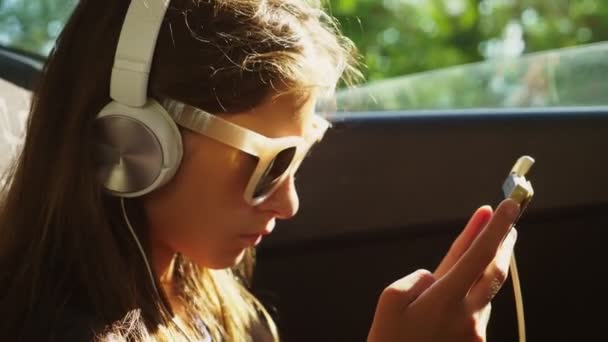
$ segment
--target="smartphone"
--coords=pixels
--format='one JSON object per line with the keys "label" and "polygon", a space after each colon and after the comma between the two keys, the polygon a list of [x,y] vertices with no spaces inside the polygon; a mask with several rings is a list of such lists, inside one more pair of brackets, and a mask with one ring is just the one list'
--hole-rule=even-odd
{"label": "smartphone", "polygon": [[530,181],[527,180],[525,176],[528,173],[535,161],[532,157],[525,155],[517,159],[508,175],[503,183],[502,190],[504,198],[510,198],[520,204],[520,211],[518,216],[513,223],[513,227],[517,223],[519,219],[534,195],[534,190]]}

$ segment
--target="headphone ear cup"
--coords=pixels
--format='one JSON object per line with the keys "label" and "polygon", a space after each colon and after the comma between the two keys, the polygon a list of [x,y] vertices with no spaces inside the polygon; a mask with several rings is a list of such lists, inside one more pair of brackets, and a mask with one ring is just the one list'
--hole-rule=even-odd
{"label": "headphone ear cup", "polygon": [[102,109],[95,120],[95,145],[97,160],[97,172],[98,178],[105,190],[118,197],[135,197],[144,195],[158,188],[168,182],[175,174],[181,161],[183,151],[181,134],[176,124],[164,108],[156,100],[149,99],[143,107],[129,107],[117,102],[111,102]]}

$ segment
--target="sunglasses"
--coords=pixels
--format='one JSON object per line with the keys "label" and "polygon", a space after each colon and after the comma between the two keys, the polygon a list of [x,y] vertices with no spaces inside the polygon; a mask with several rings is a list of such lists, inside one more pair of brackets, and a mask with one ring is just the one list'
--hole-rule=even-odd
{"label": "sunglasses", "polygon": [[313,128],[304,136],[291,136],[276,138],[270,138],[253,131],[237,125],[198,108],[173,100],[164,100],[163,105],[176,123],[183,127],[208,137],[244,152],[253,157],[256,161],[255,169],[249,180],[244,193],[244,199],[251,205],[258,205],[271,195],[281,185],[283,181],[296,171],[312,146],[317,142],[321,140],[325,132],[331,125],[327,120],[317,114],[313,116]]}

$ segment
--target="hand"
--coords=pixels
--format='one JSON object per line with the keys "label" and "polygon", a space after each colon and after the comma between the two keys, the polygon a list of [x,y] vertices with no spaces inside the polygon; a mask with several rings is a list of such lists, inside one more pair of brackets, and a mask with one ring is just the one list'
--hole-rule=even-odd
{"label": "hand", "polygon": [[519,212],[519,205],[511,200],[504,200],[493,215],[490,206],[481,207],[475,212],[434,273],[424,270],[418,270],[388,286],[381,294],[367,342],[388,342],[405,341],[409,342],[476,341],[485,341],[487,324],[489,320],[491,308],[491,301],[507,278],[509,264],[517,234],[516,230],[511,227]]}

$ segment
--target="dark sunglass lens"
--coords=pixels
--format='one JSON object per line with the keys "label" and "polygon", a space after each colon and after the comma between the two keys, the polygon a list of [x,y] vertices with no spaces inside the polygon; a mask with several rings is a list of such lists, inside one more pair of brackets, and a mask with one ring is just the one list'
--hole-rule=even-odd
{"label": "dark sunglass lens", "polygon": [[260,179],[256,188],[254,192],[254,198],[256,198],[267,194],[271,190],[273,186],[280,178],[286,171],[293,160],[296,152],[296,147],[290,147],[280,152],[273,160],[269,165]]}

